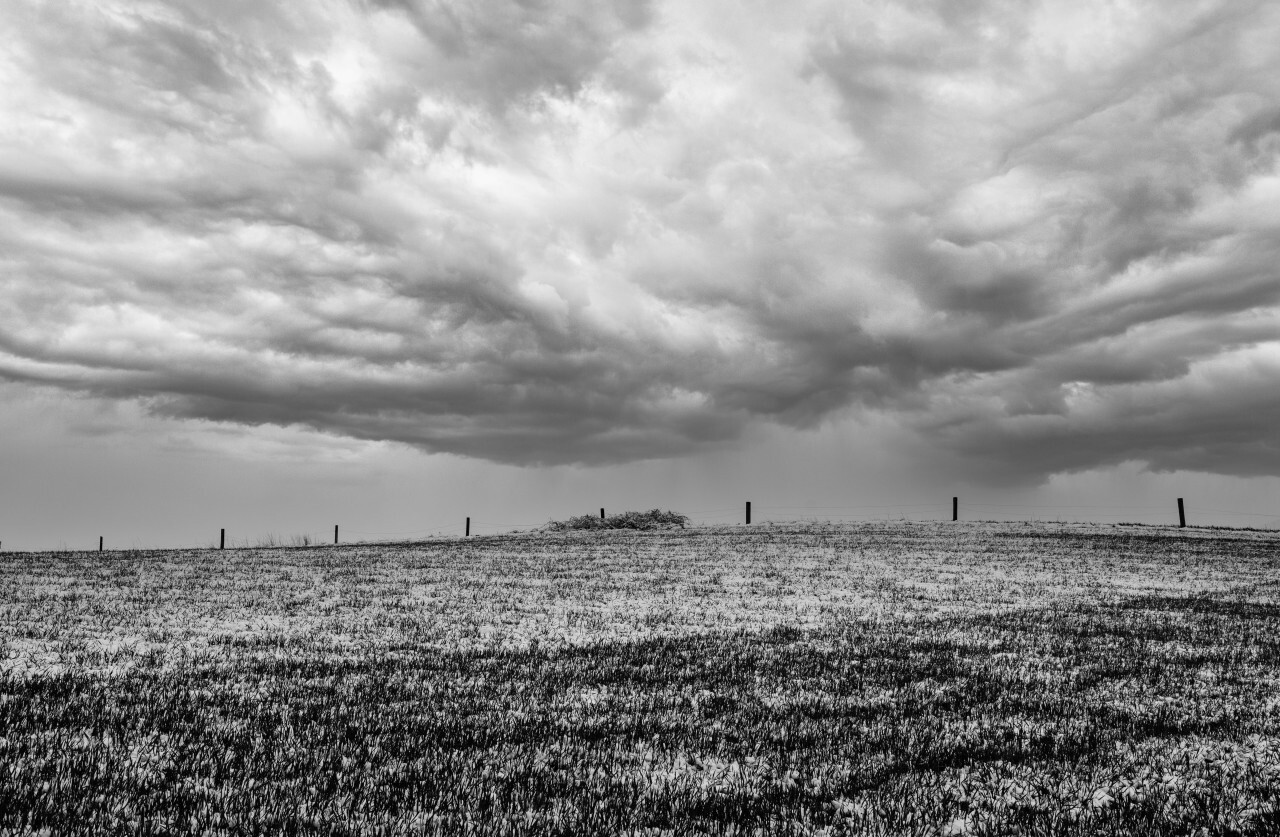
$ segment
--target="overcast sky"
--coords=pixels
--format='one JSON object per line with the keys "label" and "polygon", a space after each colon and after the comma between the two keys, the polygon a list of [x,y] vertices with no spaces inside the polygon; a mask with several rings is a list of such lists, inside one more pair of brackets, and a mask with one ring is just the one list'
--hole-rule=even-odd
{"label": "overcast sky", "polygon": [[949,515],[950,496],[963,491],[969,516],[1167,521],[1181,495],[1204,522],[1280,526],[1280,4],[1258,1],[762,2],[758,0],[316,0],[307,4],[253,0],[5,0],[0,22],[0,545],[6,548],[78,547],[104,533],[115,546],[209,543],[223,525],[237,538],[324,531],[408,533],[460,523],[535,523],[600,507],[673,507],[734,521],[749,498],[769,516]]}

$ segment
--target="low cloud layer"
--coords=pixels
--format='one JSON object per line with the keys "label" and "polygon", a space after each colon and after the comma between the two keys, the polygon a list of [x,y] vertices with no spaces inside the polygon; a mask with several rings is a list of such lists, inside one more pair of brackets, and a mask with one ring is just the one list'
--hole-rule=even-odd
{"label": "low cloud layer", "polygon": [[332,0],[307,4],[228,2],[16,3],[0,6],[0,25],[10,34],[0,71],[0,377],[140,403],[155,414],[249,425],[300,425],[354,439],[387,440],[501,462],[593,464],[672,456],[733,442],[754,422],[811,428],[834,416],[888,418],[992,480],[1016,482],[1121,462],[1240,475],[1280,475],[1280,54],[1280,8],[1264,2],[1033,3],[641,2],[452,3],[447,0]]}

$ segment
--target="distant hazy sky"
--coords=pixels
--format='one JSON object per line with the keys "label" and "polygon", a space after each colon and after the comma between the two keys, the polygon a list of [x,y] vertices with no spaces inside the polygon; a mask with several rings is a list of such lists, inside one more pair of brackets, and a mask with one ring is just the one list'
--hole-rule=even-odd
{"label": "distant hazy sky", "polygon": [[224,525],[235,540],[309,532],[414,534],[475,519],[480,532],[608,507],[672,507],[730,523],[753,498],[758,517],[949,516],[950,496],[963,493],[966,516],[1168,521],[1184,495],[1196,522],[1280,526],[1280,3],[1261,0],[822,2],[683,0],[280,0],[4,0],[0,15],[0,545],[24,548],[210,543]]}

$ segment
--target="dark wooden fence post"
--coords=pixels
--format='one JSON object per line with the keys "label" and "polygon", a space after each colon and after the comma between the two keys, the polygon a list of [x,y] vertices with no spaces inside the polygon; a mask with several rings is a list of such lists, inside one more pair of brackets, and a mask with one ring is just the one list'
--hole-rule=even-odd
{"label": "dark wooden fence post", "polygon": [[100,536],[99,541],[99,552],[102,552],[103,550],[104,539],[103,536]]}
{"label": "dark wooden fence post", "polygon": [[225,549],[225,528],[220,529],[220,544],[219,549]]}
{"label": "dark wooden fence post", "polygon": [[600,519],[604,520],[605,518],[605,509],[601,507],[600,512]]}
{"label": "dark wooden fence post", "polygon": [[952,521],[958,521],[958,497],[953,495],[953,499],[952,510],[953,514]]}
{"label": "dark wooden fence post", "polygon": [[469,537],[471,524],[471,519],[469,516],[466,518],[465,531],[465,535]]}
{"label": "dark wooden fence post", "polygon": [[1177,500],[1179,519],[1179,524],[1180,528],[1185,528],[1186,524],[1184,504],[1183,498],[1178,498]]}
{"label": "dark wooden fence post", "polygon": [[336,546],[339,542],[339,526],[335,523],[334,530],[334,543]]}
{"label": "dark wooden fence post", "polygon": [[751,524],[751,502],[747,500],[745,507],[745,521],[747,525]]}

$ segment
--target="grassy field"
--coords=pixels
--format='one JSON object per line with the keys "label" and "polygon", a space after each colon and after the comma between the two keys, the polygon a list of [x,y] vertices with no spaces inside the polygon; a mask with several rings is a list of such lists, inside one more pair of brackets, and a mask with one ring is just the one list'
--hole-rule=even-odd
{"label": "grassy field", "polygon": [[0,834],[1280,834],[1280,532],[1099,526],[948,523],[729,527],[653,533],[563,532],[380,546],[0,555]]}

